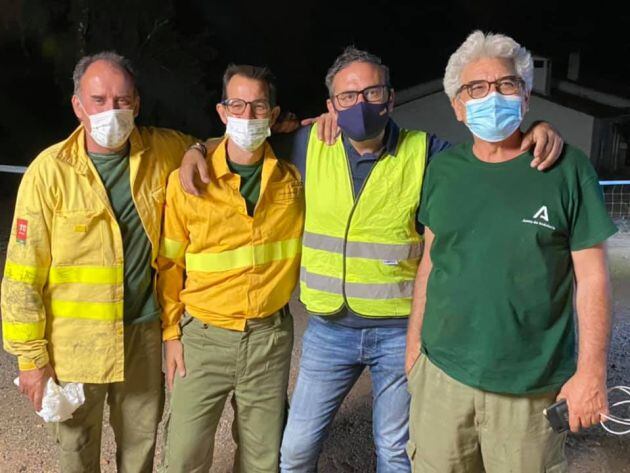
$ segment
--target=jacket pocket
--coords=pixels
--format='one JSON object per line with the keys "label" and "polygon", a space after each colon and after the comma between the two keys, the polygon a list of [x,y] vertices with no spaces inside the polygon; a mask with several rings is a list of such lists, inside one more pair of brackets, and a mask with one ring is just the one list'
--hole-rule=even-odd
{"label": "jacket pocket", "polygon": [[83,265],[87,264],[104,265],[103,249],[103,225],[107,224],[104,211],[92,210],[64,210],[56,212],[53,218],[51,242],[52,263],[56,265]]}
{"label": "jacket pocket", "polygon": [[303,183],[296,181],[290,182],[283,182],[270,184],[268,189],[270,201],[276,204],[285,204],[287,205],[295,203],[301,199],[303,195]]}

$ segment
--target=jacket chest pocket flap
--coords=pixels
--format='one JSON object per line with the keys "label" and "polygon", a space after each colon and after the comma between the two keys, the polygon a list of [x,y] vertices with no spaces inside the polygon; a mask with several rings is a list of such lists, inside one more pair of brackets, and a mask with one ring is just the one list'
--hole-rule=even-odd
{"label": "jacket chest pocket flap", "polygon": [[303,184],[300,182],[281,182],[279,183],[274,183],[269,185],[269,190],[270,200],[274,203],[292,204],[302,198],[303,194]]}
{"label": "jacket chest pocket flap", "polygon": [[88,264],[103,265],[103,225],[106,225],[105,210],[63,210],[55,213],[53,222],[52,247],[52,262],[56,265],[83,265]]}

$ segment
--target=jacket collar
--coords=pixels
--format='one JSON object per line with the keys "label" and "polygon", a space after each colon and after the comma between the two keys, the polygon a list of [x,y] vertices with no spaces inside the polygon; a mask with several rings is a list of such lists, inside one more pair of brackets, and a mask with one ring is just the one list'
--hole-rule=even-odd
{"label": "jacket collar", "polygon": [[[85,147],[85,129],[83,125],[79,125],[72,133],[62,144],[57,154],[56,158],[65,163],[73,167],[78,174],[86,174],[88,167],[87,161],[88,157]],[[134,127],[129,138],[130,146],[130,156],[139,155],[150,148],[145,144],[137,127]]]}
{"label": "jacket collar", "polygon": [[[215,176],[220,179],[228,175],[232,175],[227,162],[228,157],[227,154],[227,137],[225,137],[219,144],[212,154],[207,158]],[[274,164],[278,161],[268,141],[265,141],[263,153],[263,166],[268,167]]]}

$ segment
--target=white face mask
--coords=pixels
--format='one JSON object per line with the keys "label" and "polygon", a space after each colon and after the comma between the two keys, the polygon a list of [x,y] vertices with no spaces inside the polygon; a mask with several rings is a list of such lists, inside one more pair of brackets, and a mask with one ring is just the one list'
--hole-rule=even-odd
{"label": "white face mask", "polygon": [[98,145],[108,149],[119,149],[124,145],[134,128],[134,110],[130,109],[113,109],[91,115],[87,112],[79,99],[79,103],[89,118],[91,130],[90,135]]}
{"label": "white face mask", "polygon": [[117,149],[123,146],[129,137],[134,127],[134,111],[130,109],[113,109],[89,116],[91,126],[91,130],[90,134],[96,143],[105,148],[112,149]]}
{"label": "white face mask", "polygon": [[236,145],[245,150],[251,152],[258,148],[265,140],[271,134],[269,126],[269,118],[255,119],[245,119],[228,116],[227,121],[226,134]]}

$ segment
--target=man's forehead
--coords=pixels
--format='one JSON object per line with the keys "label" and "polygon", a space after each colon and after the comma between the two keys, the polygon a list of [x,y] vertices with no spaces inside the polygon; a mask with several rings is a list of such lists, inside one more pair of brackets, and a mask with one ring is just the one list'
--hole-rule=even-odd
{"label": "man's forehead", "polygon": [[382,68],[378,65],[372,63],[360,61],[356,61],[351,63],[339,71],[335,76],[333,80],[333,87],[350,83],[371,83],[368,85],[374,85],[381,84],[384,80]]}
{"label": "man's forehead", "polygon": [[226,91],[229,98],[236,98],[244,93],[253,94],[262,98],[268,98],[269,92],[267,84],[263,81],[258,79],[253,79],[236,73],[227,83]]}
{"label": "man's forehead", "polygon": [[126,71],[106,61],[96,61],[87,68],[81,79],[81,87],[88,91],[92,91],[114,89],[120,92],[129,93],[133,93],[135,89],[133,80]]}
{"label": "man's forehead", "polygon": [[480,79],[491,80],[508,75],[513,75],[516,73],[514,65],[511,60],[504,58],[481,58],[470,63],[463,68],[461,75],[464,81]]}

